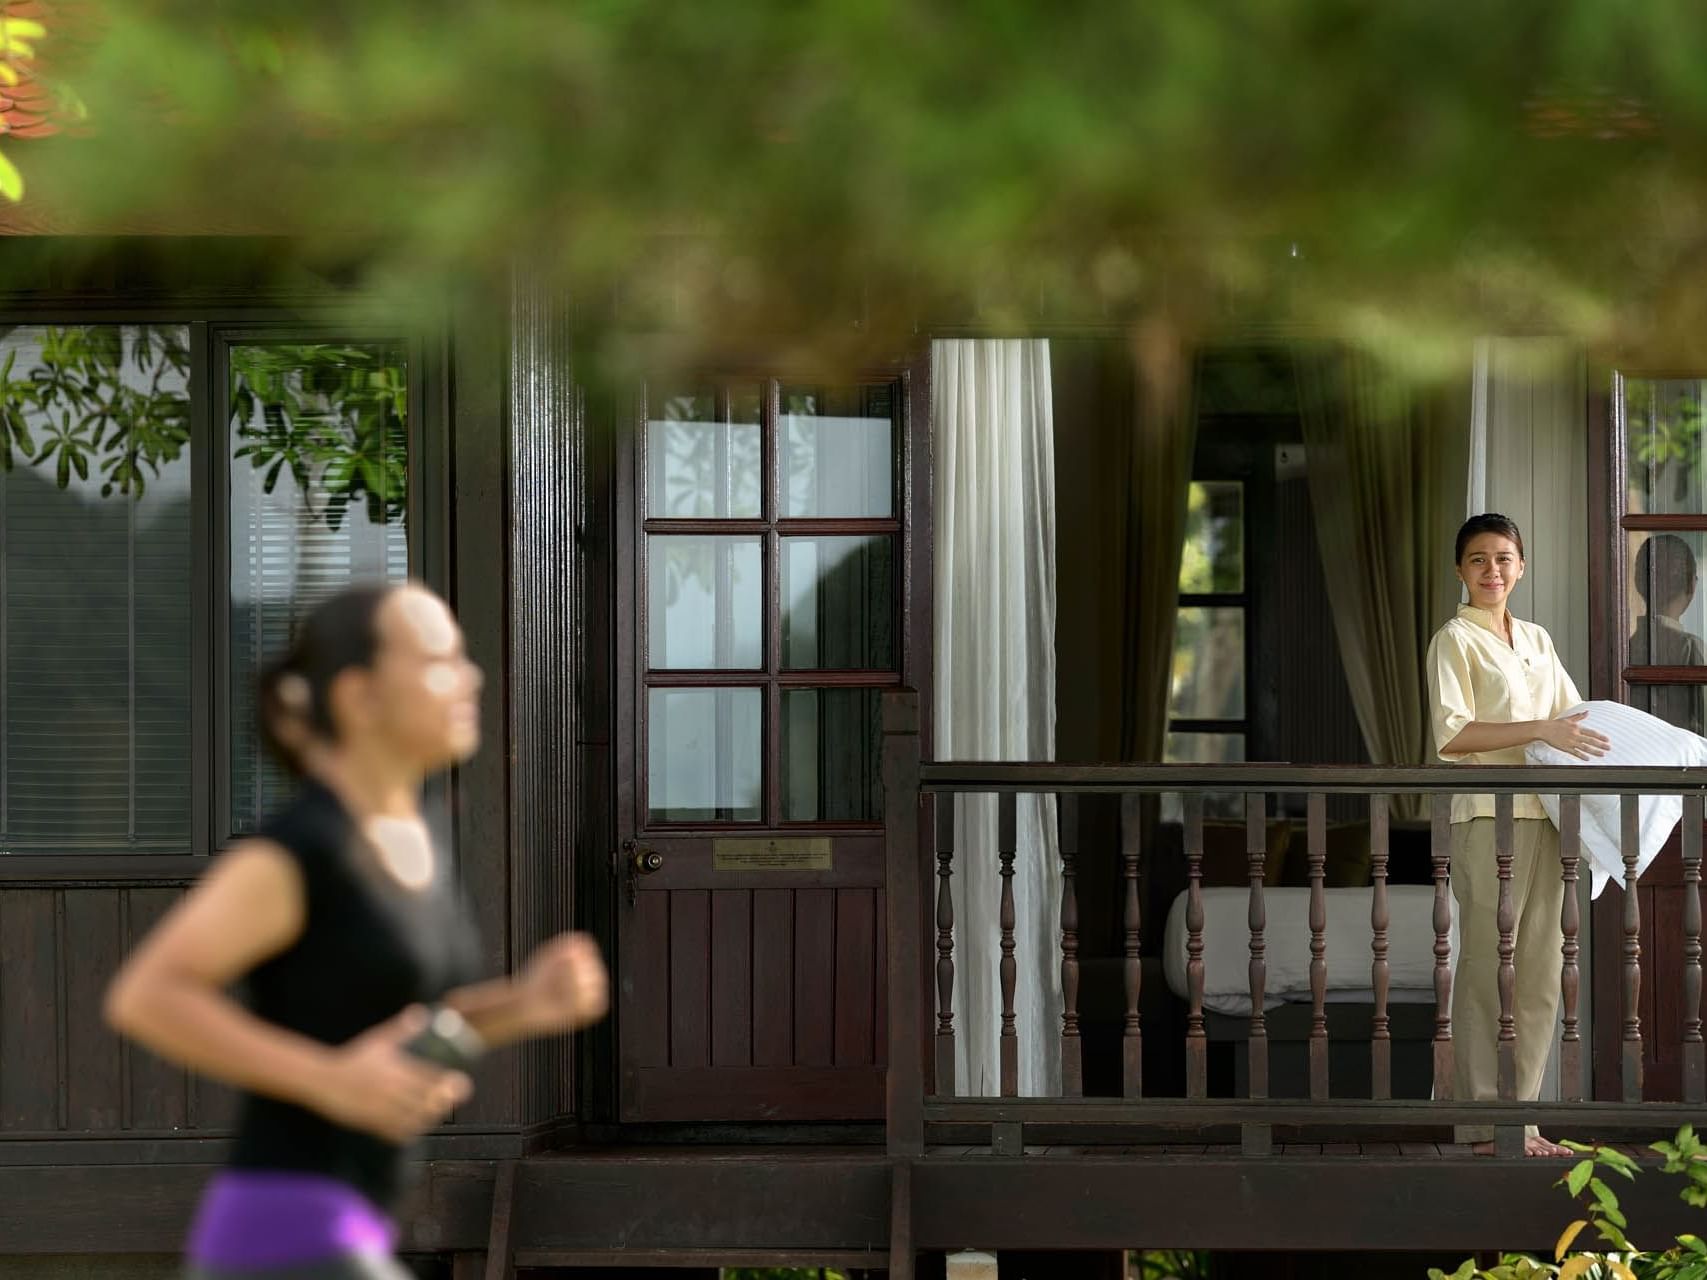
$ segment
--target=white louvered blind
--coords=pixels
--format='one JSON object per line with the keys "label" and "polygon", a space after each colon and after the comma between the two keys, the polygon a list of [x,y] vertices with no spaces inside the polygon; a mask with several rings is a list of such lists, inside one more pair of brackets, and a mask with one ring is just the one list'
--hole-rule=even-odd
{"label": "white louvered blind", "polygon": [[[289,646],[299,623],[315,606],[354,582],[406,580],[409,570],[406,522],[402,515],[402,485],[380,485],[392,514],[375,521],[364,498],[349,502],[338,520],[327,481],[335,483],[358,442],[349,427],[346,397],[366,392],[376,376],[402,385],[405,355],[397,344],[322,345],[314,357],[280,373],[280,395],[305,412],[295,415],[293,440],[308,441],[305,489],[287,464],[277,471],[271,493],[266,492],[273,454],[238,456],[238,451],[268,433],[266,396],[257,397],[246,419],[232,421],[230,436],[230,669],[231,833],[250,831],[290,793],[289,779],[266,754],[258,733],[253,687],[262,665]],[[384,450],[406,472],[406,436],[400,419],[387,434]],[[348,369],[328,369],[325,354],[334,350],[351,355]],[[264,354],[275,369],[289,351],[304,352],[301,346],[269,349]],[[232,363],[238,371],[257,348],[235,348]]]}
{"label": "white louvered blind", "polygon": [[[107,326],[62,328],[14,327],[0,340],[9,469],[0,470],[0,852],[19,854],[132,852],[185,854],[191,846],[192,533],[186,378],[165,350],[185,351],[186,330]],[[141,469],[143,485],[104,489],[144,434],[166,447]]]}

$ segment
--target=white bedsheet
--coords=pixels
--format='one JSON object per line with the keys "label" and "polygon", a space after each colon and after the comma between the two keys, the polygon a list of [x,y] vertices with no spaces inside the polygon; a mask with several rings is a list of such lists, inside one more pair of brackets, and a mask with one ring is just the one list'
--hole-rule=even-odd
{"label": "white bedsheet", "polygon": [[[1204,910],[1204,1008],[1239,1017],[1250,1014],[1248,888],[1211,888],[1202,890]],[[1389,1000],[1394,1003],[1433,1003],[1433,886],[1389,886]],[[1290,1002],[1310,1002],[1309,889],[1293,887],[1264,890],[1266,957],[1265,1010]],[[1371,1001],[1372,887],[1326,889],[1327,1000],[1331,1002]],[[1168,913],[1164,942],[1164,967],[1169,986],[1180,998],[1187,998],[1187,893],[1180,893]]]}

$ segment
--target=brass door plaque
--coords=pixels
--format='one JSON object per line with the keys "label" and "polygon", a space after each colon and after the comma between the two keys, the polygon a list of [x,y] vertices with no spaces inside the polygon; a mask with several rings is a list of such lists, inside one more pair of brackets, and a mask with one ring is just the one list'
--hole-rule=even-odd
{"label": "brass door plaque", "polygon": [[802,870],[825,871],[833,869],[832,841],[826,837],[804,838],[718,838],[713,841],[713,867],[715,871],[789,871]]}

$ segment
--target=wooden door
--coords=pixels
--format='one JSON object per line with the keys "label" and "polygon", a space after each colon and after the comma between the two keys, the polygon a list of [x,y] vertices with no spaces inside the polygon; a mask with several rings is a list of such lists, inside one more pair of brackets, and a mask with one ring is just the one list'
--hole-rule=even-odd
{"label": "wooden door", "polygon": [[[1604,506],[1595,514],[1609,536],[1602,540],[1590,603],[1598,662],[1596,696],[1617,698],[1697,734],[1707,732],[1707,589],[1700,572],[1707,559],[1707,461],[1699,428],[1707,405],[1707,375],[1622,370],[1611,373],[1609,396],[1591,405],[1591,439],[1603,441],[1596,460]],[[1641,954],[1637,1005],[1642,1037],[1642,1095],[1648,1100],[1682,1099],[1681,1043],[1688,1015],[1684,1007],[1683,924],[1687,892],[1677,833],[1637,885]],[[1594,1093],[1603,1100],[1622,1097],[1624,895],[1621,886],[1611,884],[1594,904]]]}
{"label": "wooden door", "polygon": [[882,1115],[885,1011],[880,693],[901,684],[910,658],[903,619],[910,546],[902,484],[910,378],[905,374],[828,386],[769,379],[648,388],[618,485],[623,552],[619,561],[617,837],[619,1108],[623,1121],[822,1121],[874,1119]]}

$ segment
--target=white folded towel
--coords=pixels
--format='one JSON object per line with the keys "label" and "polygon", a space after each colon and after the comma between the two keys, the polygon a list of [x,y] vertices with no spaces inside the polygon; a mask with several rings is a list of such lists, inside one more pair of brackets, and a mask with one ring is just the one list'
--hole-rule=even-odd
{"label": "white folded towel", "polygon": [[[1707,740],[1636,708],[1610,701],[1583,702],[1563,713],[1567,716],[1588,712],[1584,725],[1605,735],[1611,743],[1606,755],[1584,762],[1544,742],[1531,742],[1524,750],[1530,765],[1553,767],[1566,765],[1707,767]],[[1624,865],[1620,850],[1620,797],[1584,795],[1581,804],[1581,845],[1591,871],[1591,896],[1598,896],[1609,880],[1623,881]],[[1639,801],[1638,875],[1645,871],[1664,846],[1681,815],[1681,798],[1672,796],[1645,796]],[[1556,827],[1559,822],[1559,796],[1541,794],[1540,801]]]}

